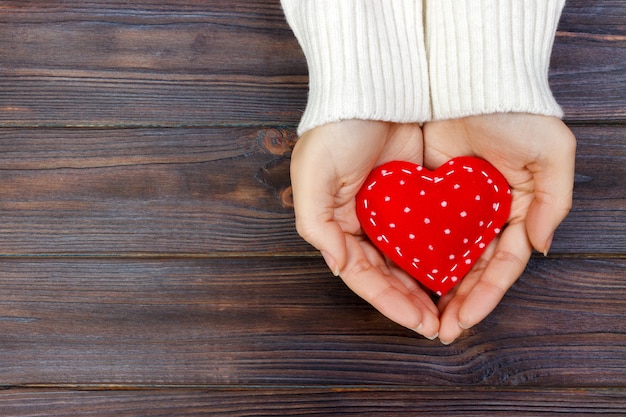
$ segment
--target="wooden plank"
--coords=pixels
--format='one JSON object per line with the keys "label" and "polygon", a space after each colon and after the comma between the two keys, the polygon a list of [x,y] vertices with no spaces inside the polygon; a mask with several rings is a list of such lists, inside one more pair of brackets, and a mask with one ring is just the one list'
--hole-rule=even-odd
{"label": "wooden plank", "polygon": [[574,202],[571,212],[557,231],[553,248],[554,252],[573,253],[626,253],[626,228],[624,212],[626,205],[626,188],[624,184],[626,180],[626,147],[624,141],[624,126],[576,126],[571,128],[578,140],[576,166],[576,174],[574,192]]}
{"label": "wooden plank", "polygon": [[[0,124],[6,126],[147,126],[273,124],[296,125],[306,104],[307,80],[304,57],[293,35],[285,23],[278,0],[249,2],[245,1],[222,2],[209,0],[190,5],[186,2],[113,2],[85,7],[82,2],[7,2],[0,17],[0,55],[3,59],[0,81]],[[560,27],[553,55],[552,82],[556,95],[571,121],[594,120],[624,121],[626,98],[620,92],[626,88],[626,50],[623,30],[624,20],[620,2],[606,0],[590,4],[579,0],[567,2],[565,19]]]}
{"label": "wooden plank", "polygon": [[[607,120],[603,111],[609,110],[612,118],[623,120],[626,115],[626,103],[621,92],[626,86],[626,19],[623,0],[605,0],[594,2],[579,0],[568,0],[562,14],[553,51],[550,76],[550,81],[555,97],[565,111],[567,120]],[[588,77],[589,72],[600,74],[605,81],[599,82],[592,77]],[[581,90],[577,86],[577,79],[582,81]],[[611,86],[619,88],[614,91]]]}
{"label": "wooden plank", "polygon": [[94,259],[78,258],[44,259],[0,259],[0,386],[47,385],[114,385],[151,387],[157,385],[343,385],[466,386],[589,387],[626,386],[626,324],[623,319],[626,308],[626,260],[562,260],[536,259],[493,314],[450,346],[427,340],[390,322],[348,290],[339,279],[330,275],[320,258],[166,259]]}
{"label": "wooden plank", "polygon": [[[114,22],[154,24],[156,18],[169,22],[184,22],[205,21],[227,25],[236,26],[244,22],[249,26],[261,28],[278,28],[283,29],[287,26],[278,0],[237,0],[226,2],[219,0],[203,0],[190,2],[186,0],[137,0],[132,3],[114,0],[105,2],[87,3],[77,0],[57,0],[31,1],[14,0],[3,2],[3,16],[0,17],[0,21],[45,23],[49,22],[64,23],[79,20],[101,22]],[[607,3],[603,0],[597,4]]]}
{"label": "wooden plank", "polygon": [[0,17],[0,56],[4,57],[0,82],[0,121],[6,125],[172,125],[188,124],[296,123],[306,96],[306,65],[297,42],[286,24],[278,1],[198,2],[109,2],[85,7],[84,2],[25,2],[10,2]]}
{"label": "wooden plank", "polygon": [[[7,253],[122,253],[135,252],[204,253],[218,251],[283,252],[306,248],[294,231],[292,209],[283,205],[279,193],[288,186],[287,159],[293,134],[277,129],[227,129],[119,130],[36,130],[0,129],[0,153],[4,168],[0,173],[3,186],[0,192],[0,252]],[[272,181],[272,172],[281,174],[269,187],[263,181]],[[269,174],[262,174],[267,166],[271,168]]]}
{"label": "wooden plank", "polygon": [[322,415],[345,416],[437,416],[478,415],[501,416],[553,416],[557,414],[588,416],[592,415],[613,416],[626,414],[626,392],[622,389],[586,389],[556,390],[542,389],[516,390],[444,389],[374,388],[359,387],[339,389],[305,388],[274,389],[270,388],[232,388],[197,390],[179,389],[140,391],[98,391],[12,390],[0,393],[1,407],[4,415],[17,416],[62,415],[67,417],[91,414],[116,417],[130,415],[154,416],[171,415],[182,416],[213,415],[222,417],[237,416],[317,416]]}
{"label": "wooden plank", "polygon": [[[295,233],[293,214],[290,204],[288,158],[295,136],[294,131],[281,129],[226,128],[180,129],[0,129],[0,248],[0,254],[35,254],[52,253],[75,254],[184,253],[196,254],[256,252],[263,253],[310,252],[311,248]],[[579,140],[574,210],[558,231],[553,248],[553,253],[626,253],[626,190],[622,185],[626,179],[626,149],[623,143],[625,128],[620,126],[578,126],[573,128]]]}
{"label": "wooden plank", "polygon": [[562,13],[559,28],[564,30],[597,35],[610,35],[615,34],[620,35],[624,34],[624,4],[623,0],[599,0],[592,3],[584,0],[568,0],[567,4]]}

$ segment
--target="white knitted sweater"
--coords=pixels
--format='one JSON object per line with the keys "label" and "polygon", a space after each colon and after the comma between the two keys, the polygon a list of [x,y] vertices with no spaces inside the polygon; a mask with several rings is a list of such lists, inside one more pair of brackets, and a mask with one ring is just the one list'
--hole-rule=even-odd
{"label": "white knitted sweater", "polygon": [[309,70],[309,93],[308,102],[298,130],[300,134],[317,126],[346,119],[362,119],[401,122],[421,122],[497,112],[522,112],[562,117],[562,112],[552,95],[548,82],[548,66],[557,25],[565,0],[281,0],[287,19],[305,54]]}

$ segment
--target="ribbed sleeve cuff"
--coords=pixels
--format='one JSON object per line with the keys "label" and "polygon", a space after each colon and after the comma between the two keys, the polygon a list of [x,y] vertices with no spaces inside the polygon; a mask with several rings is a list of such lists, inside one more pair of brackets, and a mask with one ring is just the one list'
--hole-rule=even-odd
{"label": "ribbed sleeve cuff", "polygon": [[550,55],[558,22],[565,0],[426,0],[426,44],[429,66],[433,119],[447,119],[479,114],[499,112],[524,112],[562,117],[562,111],[552,95],[548,82],[548,72]]}
{"label": "ribbed sleeve cuff", "polygon": [[299,134],[317,126],[346,119],[362,119],[401,122],[423,122],[431,119],[430,99],[423,24],[422,2],[413,0],[281,0],[288,21],[305,54],[309,70],[309,91],[308,102],[298,130]]}

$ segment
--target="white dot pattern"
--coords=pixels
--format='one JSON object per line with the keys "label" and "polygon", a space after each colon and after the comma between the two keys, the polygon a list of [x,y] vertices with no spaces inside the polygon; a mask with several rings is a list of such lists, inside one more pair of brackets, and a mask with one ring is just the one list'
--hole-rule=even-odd
{"label": "white dot pattern", "polygon": [[499,234],[507,219],[510,210],[511,194],[509,186],[499,172],[485,161],[470,157],[461,157],[452,160],[437,170],[432,172],[422,167],[406,162],[394,161],[374,170],[357,196],[357,214],[363,229],[377,247],[399,266],[435,293],[445,294],[462,279],[495,236]]}

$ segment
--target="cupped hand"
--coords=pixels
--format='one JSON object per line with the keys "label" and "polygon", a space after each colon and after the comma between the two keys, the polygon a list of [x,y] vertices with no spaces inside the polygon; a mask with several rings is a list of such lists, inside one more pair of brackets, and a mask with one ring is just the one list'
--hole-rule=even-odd
{"label": "cupped hand", "polygon": [[473,116],[459,119],[431,122],[424,125],[424,163],[427,168],[434,169],[453,157],[471,155],[483,158],[496,167],[508,181],[512,189],[512,207],[508,222],[501,235],[492,242],[470,272],[456,288],[439,301],[440,318],[439,339],[447,345],[460,336],[464,329],[470,328],[485,318],[498,304],[506,292],[522,274],[534,249],[547,255],[555,230],[569,212],[572,202],[576,140],[571,131],[557,118],[545,116],[516,113]]}
{"label": "cupped hand", "polygon": [[363,233],[356,215],[355,196],[373,168],[388,161],[399,159],[421,164],[423,147],[422,130],[418,124],[401,124],[373,121],[348,120],[321,126],[304,133],[293,150],[291,164],[291,178],[296,218],[296,227],[299,234],[321,252],[326,262],[335,275],[340,275],[346,285],[390,319],[431,339],[436,338],[439,327],[439,311],[429,296],[415,280],[389,262],[368,240]]}

